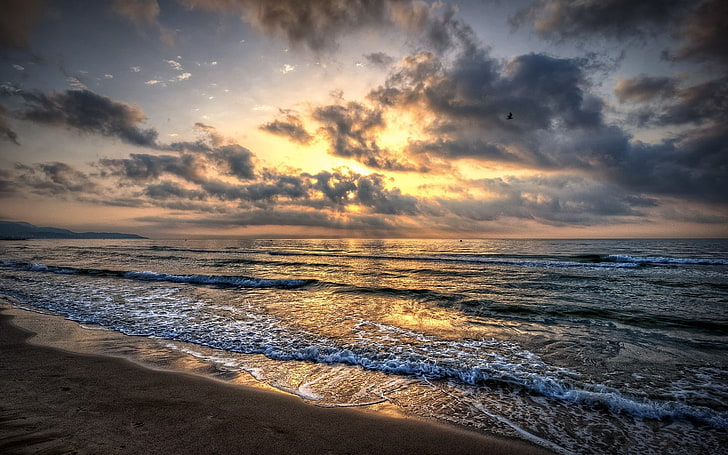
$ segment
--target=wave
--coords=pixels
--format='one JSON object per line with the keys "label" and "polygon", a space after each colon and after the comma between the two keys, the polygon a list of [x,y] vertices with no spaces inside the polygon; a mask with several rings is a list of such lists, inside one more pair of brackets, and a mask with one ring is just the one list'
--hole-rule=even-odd
{"label": "wave", "polygon": [[685,258],[663,257],[646,257],[623,255],[608,255],[602,257],[604,261],[620,263],[631,263],[648,265],[660,265],[664,264],[677,265],[728,265],[728,259],[722,259],[718,258],[714,259],[710,258]]}
{"label": "wave", "polygon": [[[439,341],[424,339],[421,334],[410,334],[425,343],[425,348],[403,345],[382,347],[372,343],[367,346],[357,345],[341,346],[322,340],[318,343],[279,344],[273,340],[263,344],[248,346],[241,344],[239,338],[234,341],[186,339],[186,341],[229,351],[264,355],[270,359],[282,361],[305,361],[328,365],[343,364],[394,375],[418,377],[429,380],[453,381],[468,386],[482,386],[498,388],[522,388],[533,394],[544,396],[563,402],[605,408],[614,413],[625,413],[638,418],[661,419],[692,419],[723,430],[728,428],[728,414],[682,400],[658,400],[628,395],[616,389],[599,384],[580,383],[575,372],[545,364],[534,354],[499,341],[492,340],[470,341],[467,345],[456,342],[443,344]],[[506,354],[486,354],[494,350],[511,351]],[[472,356],[474,351],[479,353],[477,357]]]}
{"label": "wave", "polygon": [[728,321],[705,317],[700,317],[699,313],[687,318],[685,315],[648,312],[632,308],[628,310],[586,305],[573,305],[561,304],[541,305],[510,303],[502,303],[478,299],[464,299],[458,300],[454,297],[448,300],[438,300],[438,305],[448,308],[455,308],[460,311],[480,317],[515,318],[531,321],[535,318],[553,318],[601,321],[651,329],[682,329],[718,335],[728,333]]}
{"label": "wave", "polygon": [[146,299],[127,300],[127,305],[141,305],[134,308],[96,301],[91,305],[84,305],[79,298],[72,298],[75,308],[71,309],[54,299],[42,306],[79,322],[99,324],[129,335],[151,336],[196,344],[226,351],[248,354],[261,354],[276,361],[303,361],[329,365],[348,365],[392,375],[420,378],[429,381],[447,381],[464,386],[515,389],[561,402],[606,409],[614,413],[624,413],[638,418],[661,419],[688,419],[701,422],[721,430],[728,429],[728,414],[686,400],[678,396],[674,399],[653,399],[630,395],[620,390],[603,385],[582,381],[580,373],[546,363],[535,354],[510,342],[491,339],[445,340],[386,324],[364,321],[355,326],[357,342],[345,342],[299,329],[287,329],[272,315],[245,313],[245,319],[232,320],[228,317],[209,313],[204,316],[183,299],[154,299],[153,308],[145,306]]}
{"label": "wave", "polygon": [[558,257],[547,257],[532,255],[509,255],[491,254],[487,255],[467,254],[406,255],[397,255],[329,253],[269,251],[269,255],[282,256],[327,257],[329,258],[431,262],[438,262],[536,267],[571,268],[585,267],[594,268],[634,268],[646,266],[679,265],[697,265],[720,266],[728,265],[728,259],[722,258],[690,258],[651,256],[636,256],[612,254],[588,254]]}
{"label": "wave", "polygon": [[522,266],[527,267],[581,267],[622,268],[635,268],[641,266],[639,262],[596,261],[592,262],[583,262],[575,260],[561,260],[511,257],[495,255],[489,256],[465,255],[429,255],[425,256],[409,255],[369,255],[355,254],[321,253],[269,251],[268,255],[279,256],[291,256],[324,257],[343,259],[390,260],[399,261],[436,262],[478,264]]}
{"label": "wave", "polygon": [[78,275],[120,278],[141,281],[153,281],[179,283],[198,285],[210,285],[252,288],[299,288],[316,283],[318,280],[308,279],[270,279],[240,276],[209,275],[193,274],[183,275],[162,273],[150,271],[121,271],[101,269],[85,269],[70,267],[61,267],[35,263],[27,263],[11,261],[1,261],[0,267],[35,272],[43,272],[64,275]]}

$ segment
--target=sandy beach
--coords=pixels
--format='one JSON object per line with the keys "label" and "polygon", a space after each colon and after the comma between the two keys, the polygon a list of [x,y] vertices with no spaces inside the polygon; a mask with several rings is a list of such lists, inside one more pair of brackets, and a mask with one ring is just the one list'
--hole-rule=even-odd
{"label": "sandy beach", "polygon": [[134,453],[155,454],[406,454],[540,454],[549,452],[524,442],[488,436],[444,425],[407,418],[393,418],[355,410],[321,408],[304,403],[297,397],[245,387],[191,374],[149,369],[123,358],[75,353],[60,349],[64,342],[55,333],[57,347],[41,346],[28,342],[35,334],[14,324],[14,318],[0,308],[0,444],[0,452],[7,454],[43,453],[48,454]]}

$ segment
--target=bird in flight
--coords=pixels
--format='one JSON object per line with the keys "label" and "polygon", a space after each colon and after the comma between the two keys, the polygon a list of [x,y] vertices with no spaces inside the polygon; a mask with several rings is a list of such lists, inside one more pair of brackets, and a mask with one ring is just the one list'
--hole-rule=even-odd
{"label": "bird in flight", "polygon": [[507,116],[507,118],[508,120],[513,119],[513,115],[510,111]]}

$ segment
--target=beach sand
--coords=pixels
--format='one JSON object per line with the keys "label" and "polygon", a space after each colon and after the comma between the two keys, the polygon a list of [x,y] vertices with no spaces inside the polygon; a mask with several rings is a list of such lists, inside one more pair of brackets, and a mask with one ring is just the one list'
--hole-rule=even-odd
{"label": "beach sand", "polygon": [[[320,454],[544,454],[549,452],[525,442],[480,434],[449,426],[411,418],[395,418],[352,409],[322,408],[305,403],[297,397],[233,384],[189,373],[151,369],[122,358],[71,352],[58,348],[64,346],[62,333],[39,334],[39,339],[52,340],[55,347],[40,346],[29,341],[35,333],[18,326],[11,314],[21,310],[0,308],[0,454],[15,454]],[[49,317],[22,311],[22,320]],[[45,325],[32,323],[34,331]]]}

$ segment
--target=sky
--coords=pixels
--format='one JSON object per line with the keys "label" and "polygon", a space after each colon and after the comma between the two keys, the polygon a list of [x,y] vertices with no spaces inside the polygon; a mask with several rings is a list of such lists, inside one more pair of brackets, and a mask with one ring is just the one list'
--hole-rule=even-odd
{"label": "sky", "polygon": [[123,231],[158,238],[218,237],[521,238],[728,237],[728,47],[724,24],[728,21],[728,2],[721,0],[491,0],[469,1],[375,0],[114,0],[107,1],[1,0],[0,5],[0,219],[85,231]]}

